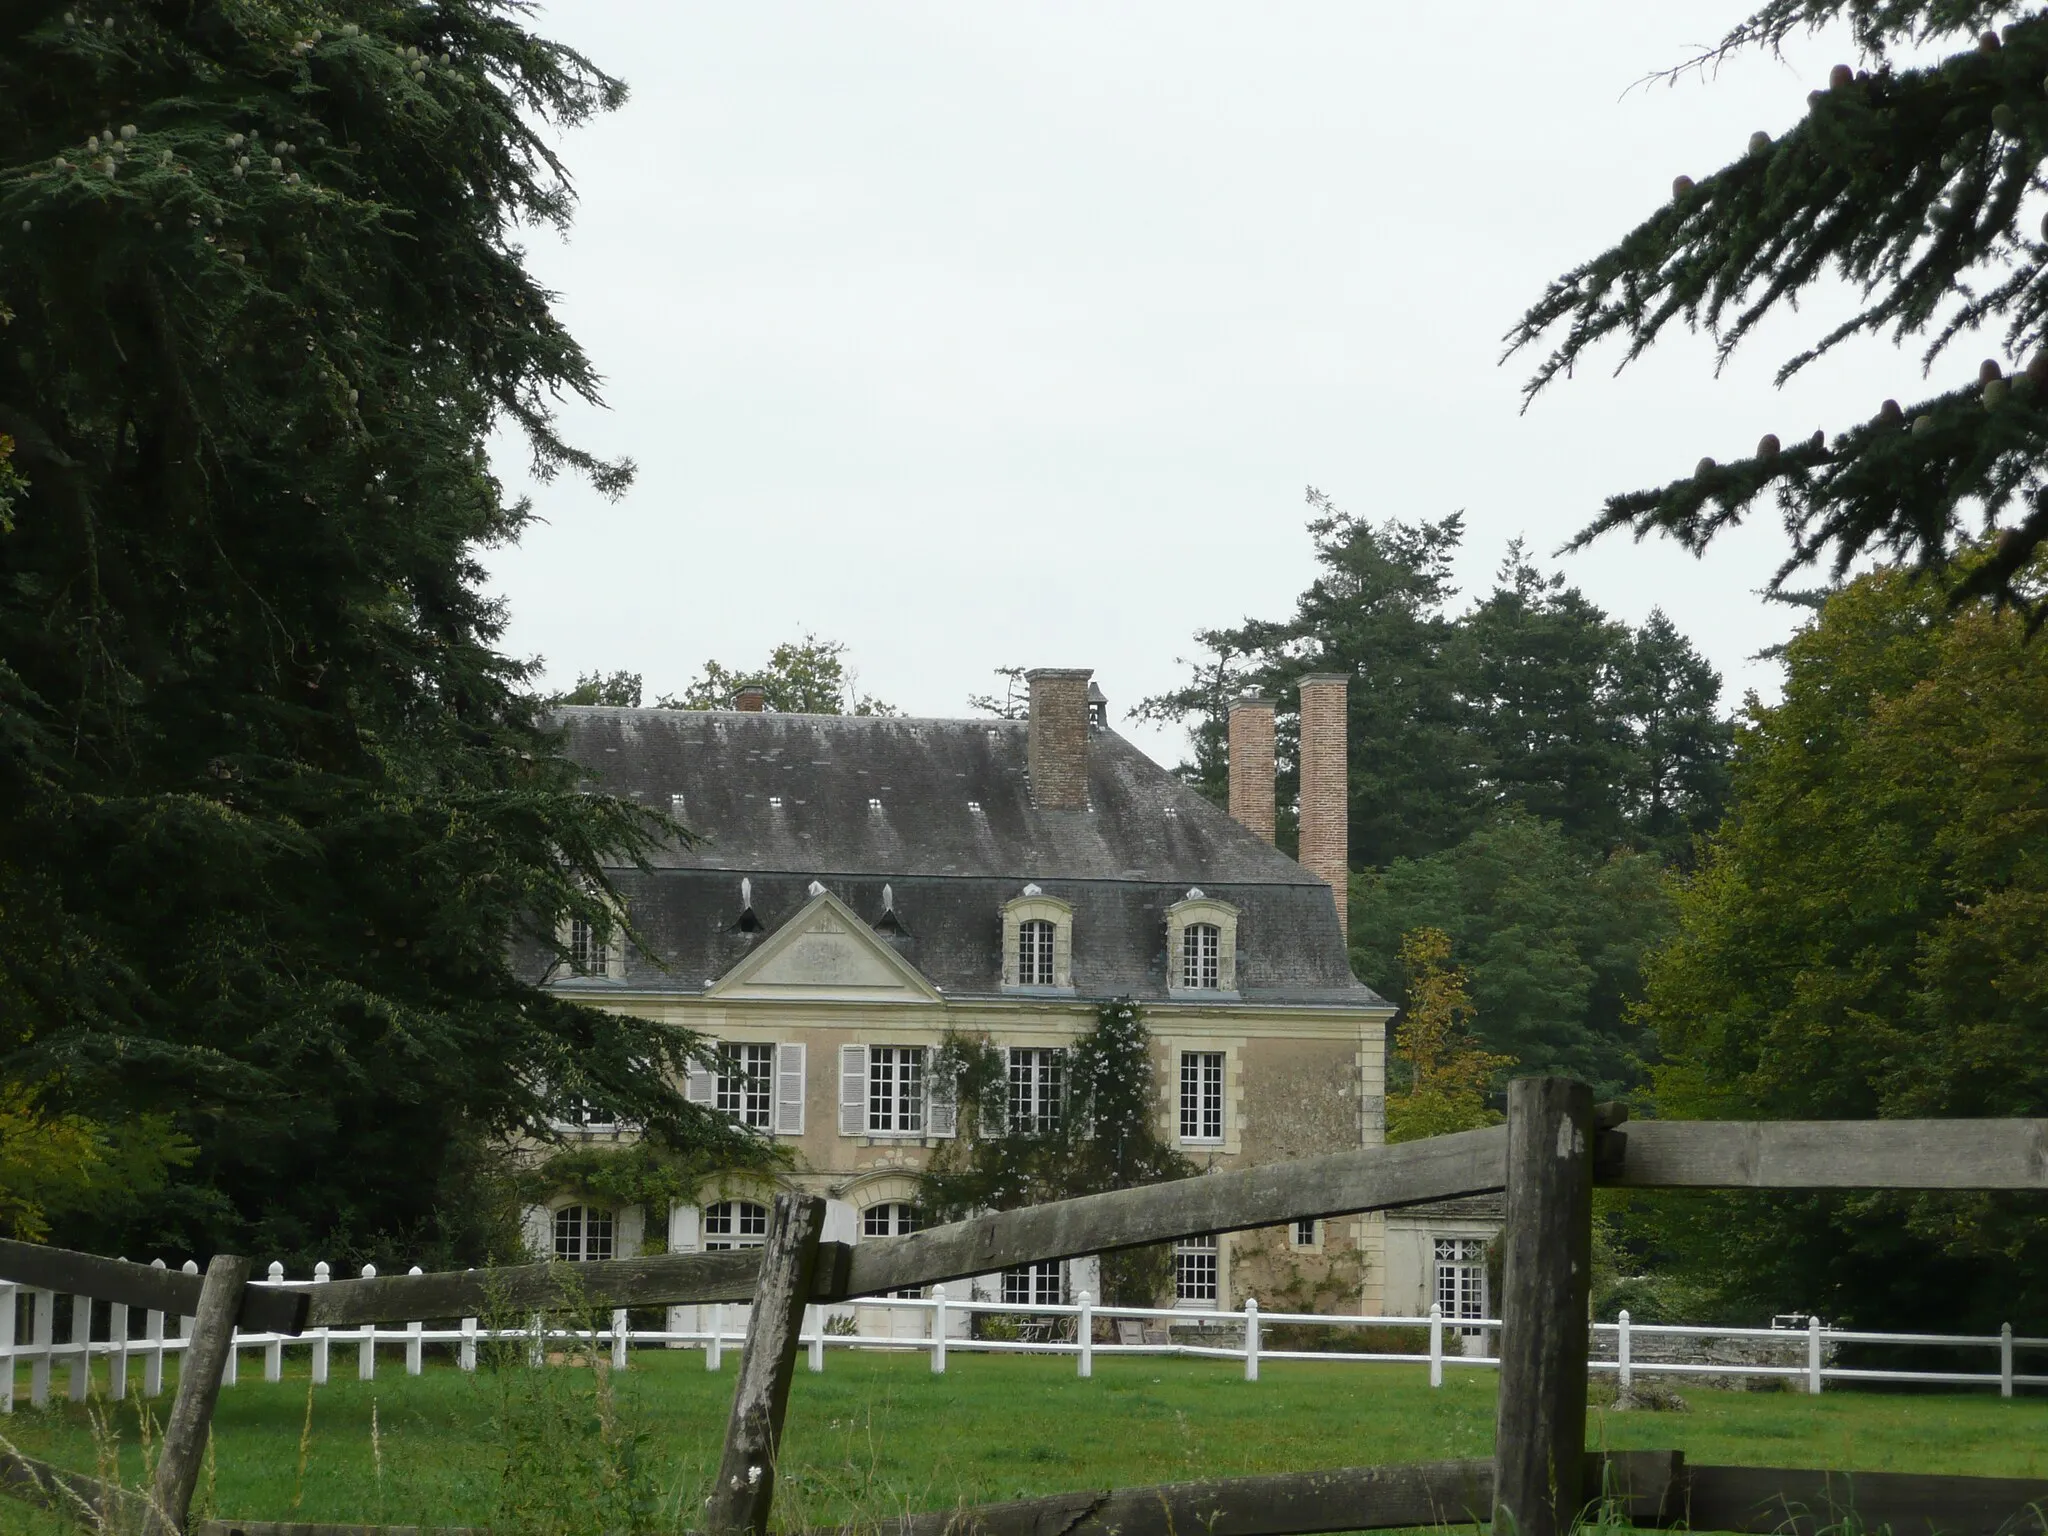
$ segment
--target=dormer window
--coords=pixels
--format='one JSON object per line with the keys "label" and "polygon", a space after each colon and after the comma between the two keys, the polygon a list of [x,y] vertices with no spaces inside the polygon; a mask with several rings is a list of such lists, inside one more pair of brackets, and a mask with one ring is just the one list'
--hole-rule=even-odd
{"label": "dormer window", "polygon": [[[621,942],[621,924],[608,912],[602,915],[572,914],[563,919],[557,929],[557,939],[566,962],[557,979],[584,978],[623,980],[625,972],[624,946]],[[595,888],[589,887],[586,893],[592,901],[601,900]]]}
{"label": "dormer window", "polygon": [[1182,930],[1181,959],[1181,987],[1192,990],[1216,990],[1220,988],[1220,927],[1214,923],[1196,922],[1185,925]]}
{"label": "dormer window", "polygon": [[570,920],[569,946],[571,966],[577,974],[585,976],[604,976],[609,972],[611,950],[609,925],[601,925],[583,917],[575,917]]}
{"label": "dormer window", "polygon": [[1234,998],[1237,994],[1236,970],[1238,910],[1229,903],[1207,896],[1200,888],[1193,888],[1167,911],[1167,959],[1169,995],[1193,1000]]}
{"label": "dormer window", "polygon": [[1018,925],[1019,943],[1017,961],[1018,984],[1025,986],[1051,987],[1054,983],[1054,948],[1055,926],[1052,921],[1041,918],[1024,920]]}
{"label": "dormer window", "polygon": [[1024,886],[1022,893],[1003,907],[1002,985],[1004,990],[1065,994],[1073,992],[1072,965],[1073,909],[1067,902],[1046,894],[1036,884]]}

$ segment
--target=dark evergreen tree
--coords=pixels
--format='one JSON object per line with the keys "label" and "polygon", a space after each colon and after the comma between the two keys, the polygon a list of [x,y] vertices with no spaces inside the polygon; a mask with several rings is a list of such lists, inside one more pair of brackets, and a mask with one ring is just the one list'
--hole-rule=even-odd
{"label": "dark evergreen tree", "polygon": [[13,444],[0,529],[0,1071],[50,1105],[128,1121],[159,1112],[197,1144],[197,1157],[150,1208],[103,1206],[53,1235],[131,1253],[235,1248],[292,1257],[328,1245],[419,1242],[471,1214],[449,1187],[490,1136],[546,1129],[551,1111],[587,1098],[683,1143],[728,1135],[669,1088],[689,1037],[550,998],[508,967],[516,936],[549,944],[568,913],[607,922],[603,859],[645,851],[667,825],[612,798],[582,795],[499,640],[504,615],[481,590],[480,548],[516,538],[528,515],[491,477],[485,446],[500,423],[522,431],[543,477],[567,467],[616,492],[629,474],[562,441],[547,412],[554,395],[596,396],[593,371],[521,263],[518,225],[562,226],[572,203],[551,135],[621,101],[624,89],[584,59],[525,30],[510,0],[108,3],[21,0],[0,13],[0,430]]}
{"label": "dark evergreen tree", "polygon": [[[1610,529],[1663,530],[1696,551],[1773,493],[1794,545],[1776,580],[1819,562],[1838,577],[1867,552],[1951,571],[1954,597],[1988,594],[2042,620],[2041,598],[2015,578],[2048,534],[2048,231],[2026,228],[2048,140],[2048,15],[1977,0],[1769,0],[1700,63],[1846,19],[1866,67],[1838,64],[1789,131],[1753,134],[1744,153],[1710,175],[1677,177],[1670,200],[1608,251],[1559,277],[1507,339],[1512,353],[1565,328],[1527,387],[1531,397],[1610,337],[1621,340],[1625,366],[1675,322],[1710,331],[1724,360],[1768,316],[1834,273],[1862,297],[1855,314],[1785,361],[1781,380],[1849,338],[1867,333],[1927,339],[1923,362],[1944,375],[1937,392],[1904,405],[1885,399],[1863,423],[1790,441],[1767,434],[1753,455],[1723,465],[1704,458],[1690,477],[1611,499],[1579,543]],[[1984,327],[2000,327],[2005,363],[1990,358],[1973,370],[1950,361],[1954,347]],[[1927,67],[1900,67],[1888,57],[1897,46],[1962,41],[1966,49]],[[1994,536],[1988,558],[1949,565],[1974,523]]]}
{"label": "dark evergreen tree", "polygon": [[1461,836],[1476,820],[1476,776],[1450,651],[1454,628],[1445,611],[1455,594],[1450,566],[1463,532],[1457,513],[1433,523],[1369,523],[1338,510],[1324,494],[1310,487],[1308,497],[1318,573],[1287,621],[1247,620],[1236,628],[1198,632],[1196,638],[1209,654],[1195,665],[1189,686],[1139,705],[1141,718],[1188,722],[1195,754],[1187,772],[1213,799],[1226,799],[1227,771],[1224,744],[1228,702],[1248,691],[1262,692],[1277,702],[1282,845],[1294,845],[1293,801],[1298,794],[1298,686],[1300,677],[1321,670],[1348,670],[1359,678],[1349,694],[1351,833],[1353,863],[1370,866],[1439,849]]}
{"label": "dark evergreen tree", "polygon": [[1195,637],[1205,649],[1186,687],[1141,704],[1140,717],[1187,722],[1193,744],[1188,779],[1220,802],[1228,789],[1225,738],[1228,702],[1248,690],[1266,693],[1277,706],[1282,847],[1292,848],[1299,678],[1324,669],[1348,672],[1352,860],[1364,870],[1443,852],[1507,809],[1551,820],[1596,857],[1622,846],[1680,859],[1720,814],[1732,729],[1719,711],[1720,678],[1660,612],[1633,632],[1511,545],[1492,592],[1468,612],[1452,615],[1451,563],[1462,539],[1462,520],[1371,524],[1344,514],[1310,490],[1318,574],[1286,621],[1255,620]]}

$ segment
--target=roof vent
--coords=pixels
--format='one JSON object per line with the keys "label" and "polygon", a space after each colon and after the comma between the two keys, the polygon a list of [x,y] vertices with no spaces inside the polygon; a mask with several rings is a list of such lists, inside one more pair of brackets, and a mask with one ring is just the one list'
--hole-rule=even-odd
{"label": "roof vent", "polygon": [[976,814],[982,814],[982,808],[981,803],[977,800],[968,800],[967,805],[970,812]]}
{"label": "roof vent", "polygon": [[782,796],[777,795],[772,795],[767,798],[770,808],[781,808],[783,804]]}
{"label": "roof vent", "polygon": [[733,931],[750,934],[759,933],[766,929],[753,908],[750,878],[743,877],[740,884],[742,900],[742,911],[733,927]]}
{"label": "roof vent", "polygon": [[685,795],[680,792],[672,792],[669,798],[671,815],[679,818],[684,814],[685,806]]}
{"label": "roof vent", "polygon": [[882,890],[883,911],[874,926],[877,932],[891,938],[908,938],[908,931],[894,910],[892,886],[885,884]]}
{"label": "roof vent", "polygon": [[868,802],[869,811],[878,811],[882,810],[882,801],[878,798],[871,797]]}

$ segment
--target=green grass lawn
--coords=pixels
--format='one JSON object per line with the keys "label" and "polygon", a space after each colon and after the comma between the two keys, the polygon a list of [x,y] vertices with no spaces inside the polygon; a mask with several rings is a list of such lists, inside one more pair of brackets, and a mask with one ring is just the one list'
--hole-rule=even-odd
{"label": "green grass lawn", "polygon": [[[933,1376],[922,1353],[833,1352],[821,1377],[800,1368],[792,1395],[777,1508],[792,1524],[1073,1489],[1331,1466],[1484,1456],[1491,1451],[1495,1374],[1451,1369],[1442,1390],[1430,1391],[1421,1367],[1269,1361],[1255,1384],[1229,1362],[1098,1357],[1093,1380],[1077,1380],[1071,1360],[954,1353],[945,1376]],[[482,1523],[492,1517],[518,1415],[491,1372],[466,1375],[442,1364],[407,1379],[393,1362],[374,1384],[342,1378],[339,1352],[335,1381],[314,1391],[303,1478],[298,1468],[309,1393],[303,1361],[278,1385],[260,1382],[257,1356],[245,1357],[241,1384],[223,1391],[216,1419],[212,1509],[252,1519]],[[2002,1401],[1992,1394],[1731,1393],[1690,1389],[1691,1413],[1592,1413],[1589,1442],[1607,1448],[1677,1448],[1701,1462],[2048,1477],[2048,1397]],[[645,1434],[640,1454],[677,1529],[717,1454],[733,1386],[733,1360],[712,1376],[696,1352],[641,1351],[615,1385],[619,1421]],[[106,1463],[84,1404],[0,1418],[0,1432],[19,1450],[84,1471]],[[587,1370],[511,1371],[529,1393],[537,1376],[568,1410],[550,1441],[527,1427],[524,1449],[545,1466],[572,1461],[595,1419]],[[133,1401],[99,1405],[114,1426],[124,1477],[138,1478],[142,1459]],[[19,1506],[0,1503],[0,1530],[46,1530]]]}

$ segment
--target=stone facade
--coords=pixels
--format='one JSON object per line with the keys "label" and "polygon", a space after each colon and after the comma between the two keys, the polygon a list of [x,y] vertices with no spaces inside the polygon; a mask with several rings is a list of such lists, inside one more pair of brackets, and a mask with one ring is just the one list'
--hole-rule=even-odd
{"label": "stone facade", "polygon": [[[1343,681],[1317,680],[1304,690],[1305,736],[1336,731],[1335,756],[1319,745],[1305,795],[1337,795],[1335,830],[1315,818],[1333,873],[1305,868],[1271,847],[1270,829],[1238,824],[1089,716],[1088,671],[1032,671],[1029,721],[831,717],[575,707],[561,713],[571,752],[597,787],[673,811],[699,836],[612,875],[640,948],[616,944],[575,966],[536,945],[524,959],[552,987],[589,1005],[683,1027],[719,1044],[721,1066],[692,1073],[688,1096],[771,1137],[792,1155],[786,1179],[716,1175],[670,1212],[592,1212],[567,1193],[531,1214],[535,1245],[569,1256],[631,1252],[635,1236],[670,1251],[746,1245],[777,1186],[813,1191],[828,1200],[828,1237],[855,1243],[919,1220],[919,1177],[960,1126],[936,1053],[950,1035],[984,1040],[1006,1055],[1021,1111],[1059,1092],[1065,1052],[1112,999],[1136,1000],[1152,1037],[1160,1133],[1201,1169],[1225,1169],[1376,1144],[1383,1138],[1387,1003],[1353,978],[1329,881],[1343,869]],[[1407,1299],[1388,1293],[1388,1222],[1373,1215],[1220,1238],[1214,1249],[1214,1292],[1158,1299],[1226,1307],[1305,1294],[1330,1311],[1375,1311]],[[983,1276],[976,1287],[997,1300],[1009,1284],[1093,1288],[1093,1265],[1077,1260],[1058,1275]],[[571,1139],[626,1140],[630,1130],[590,1124],[563,1129]],[[1195,1249],[1183,1275],[1206,1278],[1208,1250]],[[1270,706],[1263,772],[1271,806]]]}

